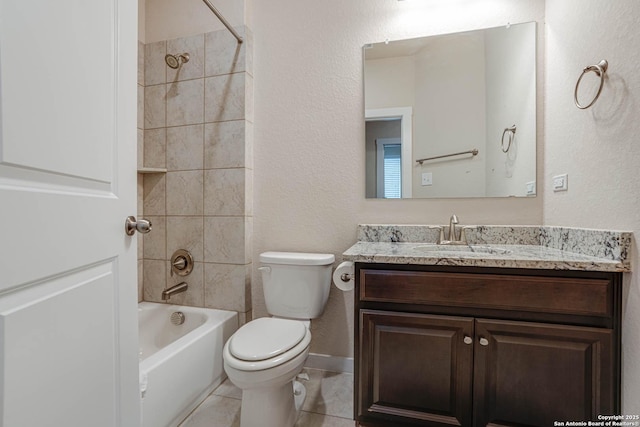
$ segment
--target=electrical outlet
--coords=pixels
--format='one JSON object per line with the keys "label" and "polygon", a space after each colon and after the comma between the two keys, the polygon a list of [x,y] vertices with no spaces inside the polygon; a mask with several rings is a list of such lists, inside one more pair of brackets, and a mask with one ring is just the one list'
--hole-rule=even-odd
{"label": "electrical outlet", "polygon": [[531,181],[526,183],[526,195],[536,195],[536,181]]}
{"label": "electrical outlet", "polygon": [[568,189],[568,174],[561,174],[563,175],[554,176],[553,179],[553,191],[556,192],[563,191],[567,191]]}
{"label": "electrical outlet", "polygon": [[432,173],[428,172],[429,173],[422,173],[422,180],[421,182],[422,186],[431,186],[432,184]]}

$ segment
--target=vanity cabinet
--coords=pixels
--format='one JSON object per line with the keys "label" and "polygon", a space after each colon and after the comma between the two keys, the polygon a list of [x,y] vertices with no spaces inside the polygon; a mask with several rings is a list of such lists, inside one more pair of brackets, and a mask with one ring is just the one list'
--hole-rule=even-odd
{"label": "vanity cabinet", "polygon": [[356,263],[355,417],[359,426],[485,426],[490,425],[550,426],[555,421],[584,421],[596,419],[599,414],[620,414],[620,323],[621,273],[551,271]]}

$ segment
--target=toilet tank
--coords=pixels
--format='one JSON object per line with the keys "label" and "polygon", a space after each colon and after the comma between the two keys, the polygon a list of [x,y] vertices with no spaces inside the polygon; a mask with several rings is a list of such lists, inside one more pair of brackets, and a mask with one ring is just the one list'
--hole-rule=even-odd
{"label": "toilet tank", "polygon": [[322,313],[328,298],[331,282],[332,265],[335,259],[334,254],[301,253],[293,252],[265,252],[260,255],[262,277],[266,308],[269,313],[274,316],[296,319],[311,319],[319,317]]}

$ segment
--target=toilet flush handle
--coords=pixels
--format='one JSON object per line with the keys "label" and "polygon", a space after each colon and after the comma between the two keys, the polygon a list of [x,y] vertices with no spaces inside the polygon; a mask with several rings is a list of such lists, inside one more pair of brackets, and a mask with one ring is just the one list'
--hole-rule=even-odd
{"label": "toilet flush handle", "polygon": [[270,273],[271,271],[271,267],[267,266],[262,266],[264,267],[259,267],[258,270],[264,273]]}

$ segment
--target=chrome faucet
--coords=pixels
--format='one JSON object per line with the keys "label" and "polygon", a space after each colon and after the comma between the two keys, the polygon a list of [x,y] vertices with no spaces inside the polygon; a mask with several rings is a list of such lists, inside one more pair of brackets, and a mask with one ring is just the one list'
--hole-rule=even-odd
{"label": "chrome faucet", "polygon": [[162,300],[164,301],[168,301],[172,295],[179,293],[184,292],[188,289],[188,285],[186,282],[182,282],[178,284],[171,287],[162,291]]}
{"label": "chrome faucet", "polygon": [[463,227],[458,233],[456,230],[456,226],[459,222],[458,218],[454,213],[450,218],[448,239],[444,239],[444,227],[442,227],[440,231],[440,235],[439,244],[450,245],[467,245],[466,234]]}

